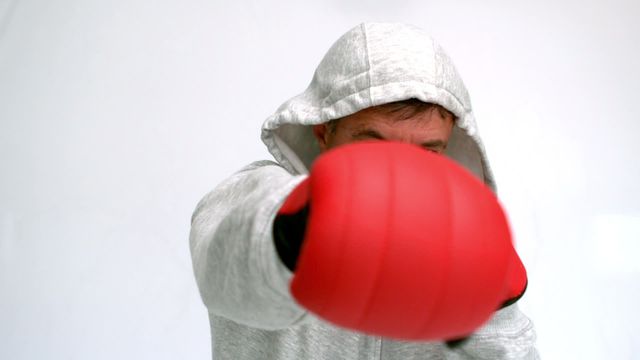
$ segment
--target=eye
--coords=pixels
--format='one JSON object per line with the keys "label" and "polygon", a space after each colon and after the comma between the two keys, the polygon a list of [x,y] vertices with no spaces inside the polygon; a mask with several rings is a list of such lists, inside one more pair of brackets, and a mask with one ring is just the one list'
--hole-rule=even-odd
{"label": "eye", "polygon": [[445,150],[441,149],[432,148],[426,147],[422,147],[427,151],[436,154],[440,154]]}

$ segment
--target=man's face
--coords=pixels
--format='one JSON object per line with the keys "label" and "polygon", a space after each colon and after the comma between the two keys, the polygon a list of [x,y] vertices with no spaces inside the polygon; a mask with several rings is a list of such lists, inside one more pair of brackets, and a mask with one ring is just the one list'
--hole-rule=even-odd
{"label": "man's face", "polygon": [[334,147],[363,140],[386,140],[410,143],[420,146],[430,151],[441,154],[445,151],[451,134],[454,122],[452,115],[435,107],[406,119],[402,119],[392,113],[376,108],[369,108],[343,118],[333,125],[325,124],[315,125],[313,131],[322,152]]}

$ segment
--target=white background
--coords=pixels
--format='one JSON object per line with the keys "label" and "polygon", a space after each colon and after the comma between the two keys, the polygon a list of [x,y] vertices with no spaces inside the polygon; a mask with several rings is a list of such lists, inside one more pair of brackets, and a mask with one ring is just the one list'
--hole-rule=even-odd
{"label": "white background", "polygon": [[468,86],[503,200],[509,212],[519,248],[530,274],[530,287],[520,306],[537,325],[539,351],[544,359],[640,359],[640,263],[639,120],[640,70],[640,5],[634,0],[591,1],[358,1],[354,0],[288,1],[0,0],[0,359],[210,359],[209,325],[193,279],[188,244],[189,218],[198,200],[218,182],[250,161],[270,157],[259,138],[259,125],[283,101],[304,90],[323,54],[340,35],[362,21],[398,21],[412,23],[429,31],[449,52]]}

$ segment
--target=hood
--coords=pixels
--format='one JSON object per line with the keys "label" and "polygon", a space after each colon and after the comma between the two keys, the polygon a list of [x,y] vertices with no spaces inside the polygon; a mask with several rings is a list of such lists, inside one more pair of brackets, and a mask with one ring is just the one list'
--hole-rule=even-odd
{"label": "hood", "polygon": [[270,152],[281,165],[293,174],[305,174],[320,151],[311,126],[349,115],[369,107],[413,98],[441,105],[455,115],[457,119],[445,154],[468,169],[495,191],[495,184],[481,140],[478,135],[469,95],[450,58],[436,42],[422,30],[412,25],[392,23],[363,23],[347,32],[336,41],[326,54],[317,68],[311,82],[305,91],[282,104],[263,124],[261,137]]}

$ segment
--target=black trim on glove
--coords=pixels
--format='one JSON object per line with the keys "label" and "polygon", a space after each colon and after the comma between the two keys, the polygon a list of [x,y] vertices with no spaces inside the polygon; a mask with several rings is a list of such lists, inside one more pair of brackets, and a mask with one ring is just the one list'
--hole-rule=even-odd
{"label": "black trim on glove", "polygon": [[[462,345],[467,342],[470,336],[466,336],[468,337],[463,337],[455,339],[444,341],[448,348],[454,349]],[[513,298],[507,300],[500,306],[499,310],[511,305],[515,303],[523,296],[526,291],[528,285],[528,281],[527,281],[524,288],[521,293],[517,296]]]}
{"label": "black trim on glove", "polygon": [[281,260],[287,268],[293,272],[296,266],[302,243],[304,238],[309,210],[309,203],[302,208],[302,209],[295,213],[290,215],[278,214],[275,219],[273,225],[273,236],[276,249]]}
{"label": "black trim on glove", "polygon": [[466,336],[468,337],[459,338],[446,341],[445,343],[449,349],[454,349],[461,346],[465,343],[467,342],[470,337],[471,336]]}
{"label": "black trim on glove", "polygon": [[499,309],[502,309],[508,306],[513,304],[519,300],[524,294],[526,291],[528,284],[528,279],[521,293],[517,296],[513,298],[509,299],[503,303]]}

